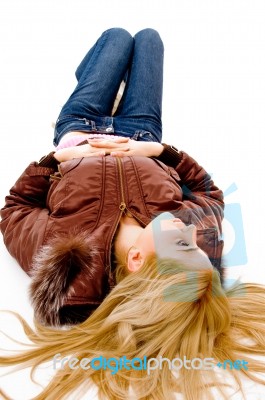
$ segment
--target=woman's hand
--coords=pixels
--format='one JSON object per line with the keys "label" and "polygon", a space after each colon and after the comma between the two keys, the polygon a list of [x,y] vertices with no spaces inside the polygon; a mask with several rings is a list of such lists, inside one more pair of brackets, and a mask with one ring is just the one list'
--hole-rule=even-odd
{"label": "woman's hand", "polygon": [[96,156],[104,156],[109,154],[114,151],[122,151],[123,153],[128,152],[129,148],[128,144],[129,140],[128,138],[118,138],[114,141],[100,140],[96,140],[94,141],[101,145],[93,146],[92,144],[94,140],[87,144],[65,148],[61,149],[54,153],[54,157],[60,162],[68,161],[77,158]]}
{"label": "woman's hand", "polygon": [[[154,157],[158,157],[162,152],[164,148],[162,144],[157,142],[151,142],[137,141],[129,139],[126,143],[117,142],[118,138],[111,142],[103,140],[97,140],[89,142],[90,146],[96,149],[108,149],[110,153],[109,154],[113,156],[123,157],[124,156],[137,156]],[[125,137],[120,139],[126,139]]]}
{"label": "woman's hand", "polygon": [[101,139],[96,139],[90,140],[88,144],[61,149],[54,153],[54,157],[60,162],[66,161],[77,158],[96,156],[103,156],[108,155],[120,157],[127,156],[134,156],[157,157],[162,153],[163,149],[163,144],[156,142],[145,142],[137,141],[126,138],[118,138],[113,140]]}

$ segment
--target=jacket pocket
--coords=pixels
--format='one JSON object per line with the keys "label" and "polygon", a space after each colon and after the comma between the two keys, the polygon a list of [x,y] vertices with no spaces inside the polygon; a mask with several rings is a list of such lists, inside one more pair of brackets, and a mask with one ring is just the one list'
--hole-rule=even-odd
{"label": "jacket pocket", "polygon": [[177,172],[173,167],[170,167],[155,158],[153,158],[153,159],[160,168],[162,169],[170,176],[179,184],[179,183],[181,180],[178,173]]}
{"label": "jacket pocket", "polygon": [[74,158],[74,159],[60,163],[58,167],[59,173],[63,176],[69,172],[70,171],[76,168],[81,162],[83,158]]}

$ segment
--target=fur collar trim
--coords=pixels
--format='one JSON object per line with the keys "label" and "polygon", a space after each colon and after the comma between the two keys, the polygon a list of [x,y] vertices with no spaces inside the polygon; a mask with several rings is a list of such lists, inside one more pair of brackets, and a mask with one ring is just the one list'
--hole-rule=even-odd
{"label": "fur collar trim", "polygon": [[93,279],[97,273],[97,269],[94,262],[95,258],[99,253],[86,232],[75,234],[71,234],[57,238],[53,238],[48,244],[43,246],[34,258],[32,273],[32,280],[29,290],[30,299],[34,309],[34,316],[41,324],[57,326],[66,322],[61,320],[59,311],[66,301],[67,297],[74,293],[73,282],[79,275],[85,273],[86,276]]}

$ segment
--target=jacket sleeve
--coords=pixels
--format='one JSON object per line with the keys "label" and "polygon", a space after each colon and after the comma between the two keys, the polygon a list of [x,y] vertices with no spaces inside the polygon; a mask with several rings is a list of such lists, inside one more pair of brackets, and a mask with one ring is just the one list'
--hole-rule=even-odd
{"label": "jacket sleeve", "polygon": [[11,189],[9,194],[5,200],[5,205],[1,210],[1,221],[0,225],[5,244],[9,252],[18,262],[25,271],[29,274],[32,260],[36,251],[43,243],[47,223],[49,216],[49,211],[46,207],[46,198],[50,186],[49,179],[50,174],[54,172],[54,168],[39,166],[38,162],[32,162],[26,169],[19,178]]}
{"label": "jacket sleeve", "polygon": [[189,214],[190,223],[194,223],[203,229],[211,227],[216,227],[221,234],[221,224],[223,217],[224,204],[223,197],[223,193],[215,184],[209,175],[202,166],[201,166],[190,156],[184,152],[180,152],[181,159],[174,171],[178,173],[183,194],[183,201],[182,212],[190,213]]}

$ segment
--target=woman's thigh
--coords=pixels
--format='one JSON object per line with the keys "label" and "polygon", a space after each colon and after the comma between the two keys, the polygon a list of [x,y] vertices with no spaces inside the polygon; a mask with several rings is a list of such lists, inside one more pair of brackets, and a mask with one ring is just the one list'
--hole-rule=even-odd
{"label": "woman's thigh", "polygon": [[136,34],[134,38],[135,43],[132,61],[122,99],[115,114],[115,123],[120,131],[124,131],[128,130],[128,126],[133,123],[134,128],[138,122],[138,130],[143,131],[150,131],[155,137],[157,141],[161,141],[162,127],[162,103],[163,81],[163,62],[164,48],[163,43],[158,33],[152,29],[144,29]]}
{"label": "woman's thigh", "polygon": [[104,32],[93,47],[87,54],[77,69],[76,74],[78,79],[78,83],[75,89],[63,107],[58,118],[57,123],[63,118],[71,116],[83,119],[91,120],[95,117],[101,117],[110,116],[115,99],[121,82],[128,68],[133,50],[134,40],[130,34],[125,30],[121,28],[113,28]]}

